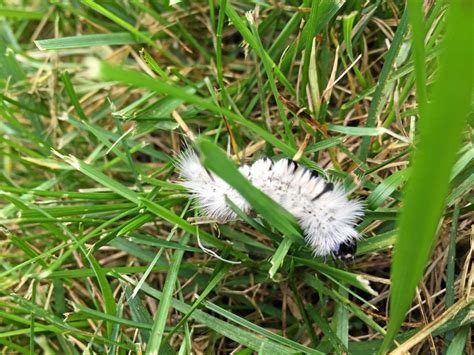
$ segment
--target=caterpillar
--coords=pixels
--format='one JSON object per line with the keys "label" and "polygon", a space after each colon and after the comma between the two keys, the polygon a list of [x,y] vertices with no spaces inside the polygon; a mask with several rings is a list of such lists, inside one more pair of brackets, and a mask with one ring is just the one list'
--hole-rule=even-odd
{"label": "caterpillar", "polygon": [[[245,177],[257,188],[266,194],[292,214],[298,221],[304,234],[306,243],[311,247],[315,256],[323,256],[332,255],[342,258],[349,258],[355,250],[355,242],[361,237],[355,228],[358,220],[363,216],[363,203],[358,200],[349,200],[343,186],[339,183],[326,181],[314,171],[300,165],[293,160],[285,159],[274,161],[269,158],[262,158],[249,165],[243,165],[239,167],[240,173]],[[247,215],[252,211],[251,206],[236,190],[215,174],[207,170],[202,164],[196,152],[189,148],[177,159],[177,166],[181,179],[181,184],[190,192],[195,204],[201,210],[201,214],[222,223],[237,219],[237,215],[226,203],[226,196]]]}

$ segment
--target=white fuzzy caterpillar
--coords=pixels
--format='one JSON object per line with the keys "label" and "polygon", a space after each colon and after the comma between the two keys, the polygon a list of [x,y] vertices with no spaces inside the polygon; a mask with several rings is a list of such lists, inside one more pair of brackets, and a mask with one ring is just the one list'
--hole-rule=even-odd
{"label": "white fuzzy caterpillar", "polygon": [[[340,184],[327,182],[313,171],[298,165],[295,161],[284,159],[274,162],[269,157],[258,160],[251,165],[242,165],[239,170],[254,186],[262,191],[295,216],[304,232],[306,242],[310,245],[317,256],[338,255],[345,253],[348,246],[353,246],[359,235],[355,228],[357,222],[363,215],[363,205],[360,201],[347,199],[344,189]],[[197,155],[192,149],[188,149],[179,159],[177,166],[183,180],[182,185],[189,190],[204,215],[223,223],[237,218],[235,212],[227,205],[225,200],[226,196],[245,213],[250,213],[251,207],[245,199],[234,189],[218,176],[203,167]]]}

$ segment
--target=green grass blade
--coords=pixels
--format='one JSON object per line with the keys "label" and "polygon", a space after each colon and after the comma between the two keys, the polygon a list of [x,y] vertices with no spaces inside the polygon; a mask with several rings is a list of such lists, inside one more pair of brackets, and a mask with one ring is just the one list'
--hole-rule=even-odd
{"label": "green grass blade", "polygon": [[80,104],[77,94],[71,81],[69,73],[66,70],[61,76],[61,78],[65,86],[65,88],[72,103],[76,111],[80,118],[84,121],[88,121],[88,119],[85,114]]}
{"label": "green grass blade", "polygon": [[23,10],[10,8],[6,8],[2,7],[1,9],[0,7],[0,17],[13,18],[21,19],[26,20],[39,20],[44,17],[44,13],[39,11]]}
{"label": "green grass blade", "polygon": [[[470,109],[473,86],[473,47],[466,45],[471,39],[471,21],[474,14],[472,4],[468,1],[451,2],[447,17],[447,32],[444,41],[444,51],[440,59],[440,69],[433,90],[433,99],[427,108],[427,116],[421,116],[419,123],[419,142],[416,150],[410,178],[407,184],[404,202],[399,222],[400,232],[395,249],[391,276],[392,282],[390,312],[391,317],[386,337],[380,351],[385,352],[389,347],[399,328],[412,301],[416,287],[421,277],[436,236],[436,231],[446,198],[451,171],[456,159],[456,152],[458,148],[465,119]],[[448,116],[450,119],[448,124],[446,120]]]}
{"label": "green grass blade", "polygon": [[[296,150],[278,139],[273,135],[258,125],[231,111],[225,108],[221,108],[210,101],[193,94],[189,94],[182,88],[175,86],[160,80],[154,79],[144,74],[134,71],[124,69],[101,62],[100,71],[103,77],[109,80],[115,80],[139,87],[145,87],[156,92],[182,99],[184,101],[196,105],[200,107],[222,115],[243,125],[262,137],[269,143],[282,150],[288,156],[293,156],[296,152]],[[308,162],[314,166],[314,163],[308,160]],[[307,160],[302,159],[305,163]]]}
{"label": "green grass blade", "polygon": [[270,278],[274,279],[274,277],[280,267],[283,263],[284,259],[286,256],[292,244],[292,240],[289,238],[284,238],[273,255],[270,260],[271,266],[269,273]]}
{"label": "green grass blade", "polygon": [[375,209],[381,206],[384,201],[400,186],[406,181],[409,175],[409,169],[405,169],[394,173],[391,175],[375,188],[367,200],[367,204],[371,209]]}
{"label": "green grass blade", "polygon": [[92,9],[107,17],[111,20],[116,23],[120,26],[127,30],[136,37],[139,38],[152,46],[156,47],[157,46],[151,39],[148,34],[138,31],[133,25],[129,23],[107,8],[97,3],[93,0],[82,0],[83,3]]}
{"label": "green grass blade", "polygon": [[426,106],[427,100],[426,87],[425,38],[425,21],[423,12],[424,4],[423,0],[409,0],[407,3],[408,18],[411,26],[411,39],[413,52],[412,55],[414,61],[417,101],[420,114],[420,117],[426,117]]}
{"label": "green grass blade", "polygon": [[446,351],[446,355],[459,355],[464,353],[463,351],[465,347],[466,342],[468,338],[469,332],[469,326],[466,325],[459,329],[459,330],[454,337]]}
{"label": "green grass blade", "polygon": [[189,317],[191,316],[192,312],[197,309],[210,293],[220,282],[226,275],[230,268],[230,264],[224,264],[224,262],[220,261],[220,266],[214,270],[214,274],[212,278],[209,282],[206,287],[199,296],[194,302],[189,312],[187,312],[174,328],[170,332],[167,336],[167,339],[184,325]]}
{"label": "green grass blade", "polygon": [[[304,47],[307,43],[307,37],[313,37],[317,34],[322,31],[324,27],[329,23],[344,4],[346,0],[327,0],[325,1],[320,1],[318,5],[318,11],[314,20],[314,21],[306,23],[302,31],[300,41],[293,41],[282,58],[280,67],[283,72],[287,71],[291,64],[293,55],[298,54]],[[311,27],[312,23],[316,25],[313,32]]]}
{"label": "green grass blade", "polygon": [[370,285],[369,281],[362,276],[343,270],[328,265],[321,262],[316,261],[312,259],[306,259],[298,257],[293,257],[293,259],[299,263],[306,265],[311,266],[316,270],[321,273],[329,277],[331,277],[345,284],[353,286],[363,291],[375,296],[378,294]]}
{"label": "green grass blade", "polygon": [[[92,268],[96,277],[101,291],[105,306],[105,310],[108,315],[112,316],[116,316],[117,306],[114,297],[112,288],[106,276],[106,273],[93,255],[89,254],[84,250],[85,256]],[[109,322],[107,322],[107,331],[109,338],[112,333],[112,324]]]}
{"label": "green grass blade", "polygon": [[200,139],[197,143],[200,150],[203,155],[204,159],[203,163],[238,191],[253,207],[260,214],[286,237],[279,246],[277,250],[270,260],[272,266],[269,271],[270,278],[273,278],[281,265],[290,248],[292,243],[301,239],[301,234],[299,231],[298,225],[294,217],[282,207],[261,191],[257,189],[247,180],[242,175],[235,167],[231,161],[227,159],[225,155],[219,148],[209,141],[205,139]]}
{"label": "green grass blade", "polygon": [[[347,348],[349,340],[349,311],[341,302],[336,304],[332,321],[333,328],[336,335],[343,345],[343,346]],[[341,295],[341,299],[347,299],[348,295],[346,290],[341,287],[340,286],[337,294]]]}
{"label": "green grass blade", "polygon": [[[151,316],[148,311],[139,298],[132,297],[132,291],[129,287],[125,285],[125,293],[130,310],[130,314],[133,321],[140,323],[149,324],[149,328],[151,331],[152,323],[153,325],[153,320]],[[148,343],[149,339],[150,332],[149,330],[145,329],[141,329],[140,334],[145,343]]]}
{"label": "green grass blade", "polygon": [[[273,72],[278,69],[272,61],[270,57],[263,46],[255,23],[253,15],[248,15],[248,20],[252,35],[255,42],[255,48],[254,48],[261,59],[267,76],[267,82],[270,87],[272,93],[277,106],[280,118],[283,123],[285,131],[286,138],[290,143],[292,147],[296,145],[291,129],[290,122],[287,117],[284,106],[282,102],[276,85],[276,81]],[[234,22],[238,19],[234,18]]]}
{"label": "green grass blade", "polygon": [[359,242],[357,246],[357,251],[356,255],[364,255],[370,252],[376,252],[387,248],[395,244],[397,236],[393,230],[389,232],[385,233],[368,238],[365,239]]}
{"label": "green grass blade", "polygon": [[293,86],[289,83],[288,79],[284,76],[280,69],[273,61],[267,52],[263,48],[260,42],[252,33],[247,27],[244,22],[229,2],[227,1],[225,11],[227,15],[237,29],[245,40],[257,53],[263,62],[267,66],[266,70],[271,69],[275,70],[275,75],[286,89],[293,94],[297,93],[296,92]]}
{"label": "green grass blade", "polygon": [[[170,268],[167,274],[159,306],[150,335],[150,339],[145,352],[147,355],[158,354],[164,334],[164,330],[171,304],[171,302],[179,271],[182,259],[184,254],[184,250],[176,250],[174,253],[170,263]],[[186,235],[181,238],[180,244],[186,245],[190,235]]]}
{"label": "green grass blade", "polygon": [[34,42],[38,49],[43,50],[56,50],[78,48],[85,48],[97,46],[120,45],[124,45],[138,43],[145,43],[144,39],[127,32],[121,32],[117,33],[99,34],[94,34],[56,38],[37,40]]}
{"label": "green grass blade", "polygon": [[197,142],[198,147],[204,158],[203,164],[214,172],[220,177],[233,187],[250,203],[254,209],[264,217],[283,234],[295,240],[302,237],[297,228],[297,223],[293,216],[262,192],[254,187],[237,169],[232,162],[228,159],[223,151],[211,142],[205,139],[199,139]]}
{"label": "green grass blade", "polygon": [[352,34],[354,21],[357,16],[357,13],[358,12],[354,11],[349,14],[343,17],[343,26],[344,42],[346,46],[346,51],[348,58],[352,61],[354,61],[353,51]]}
{"label": "green grass blade", "polygon": [[141,205],[140,199],[139,195],[125,186],[111,178],[92,166],[71,155],[67,156],[64,156],[57,152],[55,152],[56,155],[65,161],[77,170],[78,170],[92,179],[109,188],[123,197],[137,205]]}
{"label": "green grass blade", "polygon": [[[369,109],[366,126],[371,127],[375,126],[376,120],[381,108],[382,98],[384,90],[388,82],[389,76],[392,70],[393,64],[401,46],[408,27],[408,11],[405,11],[401,19],[389,50],[386,55],[382,69],[378,81]],[[359,151],[359,157],[364,161],[366,160],[369,152],[370,138],[365,136]]]}
{"label": "green grass blade", "polygon": [[347,348],[333,330],[328,322],[324,317],[319,314],[320,310],[310,305],[309,304],[308,311],[309,315],[321,330],[321,331],[325,336],[333,347],[336,353],[347,353]]}

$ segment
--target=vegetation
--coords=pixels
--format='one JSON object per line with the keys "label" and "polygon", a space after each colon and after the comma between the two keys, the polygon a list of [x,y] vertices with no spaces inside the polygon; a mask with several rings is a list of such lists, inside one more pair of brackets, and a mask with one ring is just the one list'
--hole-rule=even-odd
{"label": "vegetation", "polygon": [[[438,353],[457,354],[473,352],[470,342],[473,306],[472,225],[473,146],[471,140],[473,72],[472,20],[474,13],[472,1],[361,1],[357,0],[281,1],[111,1],[70,1],[0,2],[0,254],[0,347],[4,353],[160,353],[313,354]],[[366,213],[358,228],[363,235],[355,259],[347,261],[314,258],[290,217],[235,172],[238,162],[251,162],[263,156],[292,158],[334,180],[342,181],[352,197],[366,201]],[[178,181],[174,164],[177,154],[199,134],[195,145],[207,166],[244,194],[259,214],[223,226],[201,218]]]}

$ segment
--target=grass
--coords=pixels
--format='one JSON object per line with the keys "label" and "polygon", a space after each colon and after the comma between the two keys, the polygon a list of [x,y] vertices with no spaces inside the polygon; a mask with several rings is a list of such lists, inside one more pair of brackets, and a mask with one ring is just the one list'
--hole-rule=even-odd
{"label": "grass", "polygon": [[[180,2],[171,6],[163,2],[120,1],[104,3],[88,0],[72,4],[40,2],[24,7],[0,7],[0,256],[0,348],[7,353],[224,353],[336,353],[365,354],[409,351],[414,354],[471,352],[472,294],[472,196],[468,195],[473,184],[472,107],[473,57],[469,28],[474,9],[470,1],[436,2],[422,8],[422,1],[397,2],[319,1],[254,3],[245,1]],[[253,188],[234,168],[239,161],[251,162],[263,156],[292,158],[332,179],[341,180],[354,197],[366,200],[366,213],[358,228],[365,238],[359,241],[356,259],[346,262],[313,258],[291,216]],[[225,225],[201,222],[177,179],[172,160],[194,133],[205,164],[242,193],[259,214]]]}

